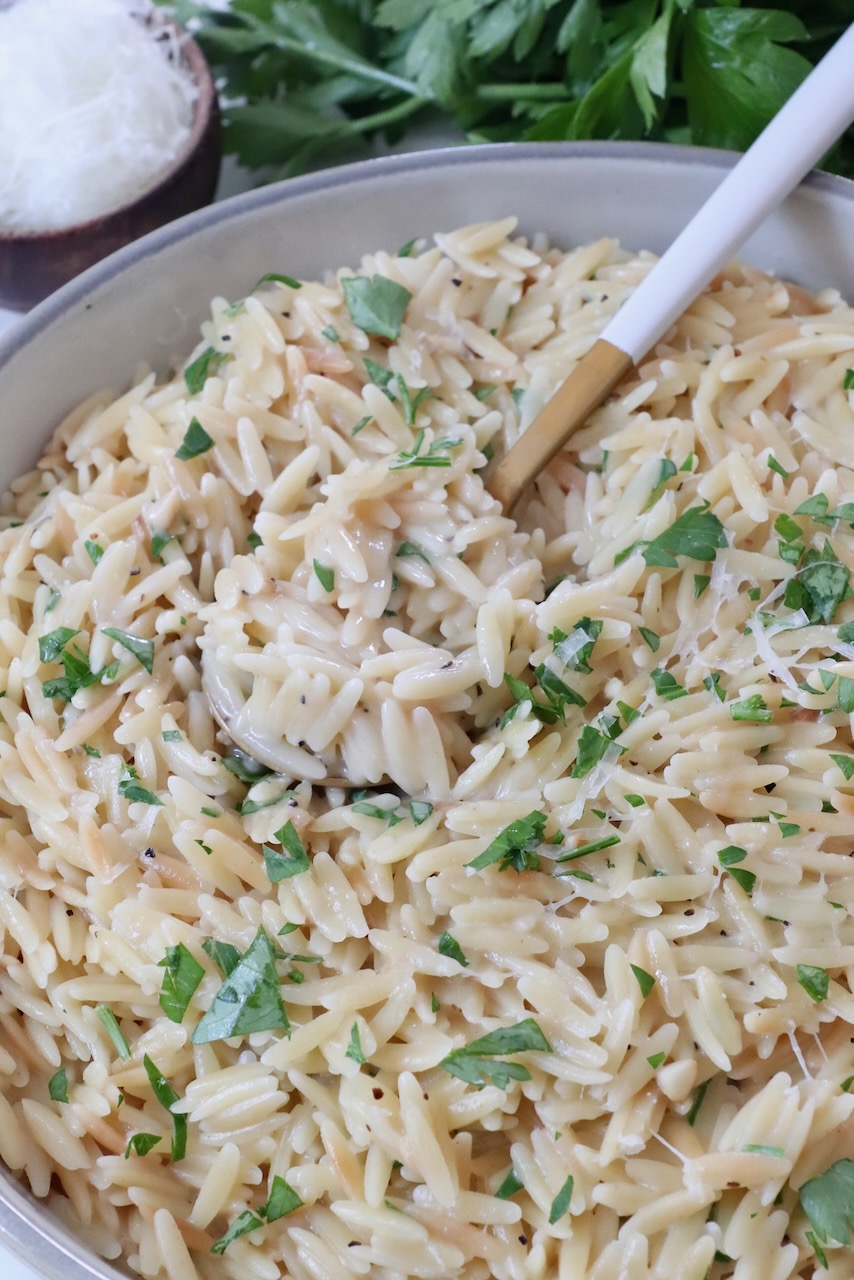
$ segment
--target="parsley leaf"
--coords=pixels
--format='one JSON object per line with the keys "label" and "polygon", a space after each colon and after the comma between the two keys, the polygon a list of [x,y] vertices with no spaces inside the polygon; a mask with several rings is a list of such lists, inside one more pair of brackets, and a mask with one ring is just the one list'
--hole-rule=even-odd
{"label": "parsley leaf", "polygon": [[511,823],[492,840],[485,850],[466,865],[476,871],[498,862],[500,871],[512,868],[519,872],[526,870],[536,870],[539,864],[537,850],[543,841],[547,814],[536,810]]}
{"label": "parsley leaf", "polygon": [[68,1103],[68,1086],[67,1073],[65,1067],[60,1067],[52,1076],[48,1083],[48,1092],[51,1100],[62,1103]]}
{"label": "parsley leaf", "polygon": [[173,1105],[180,1100],[179,1096],[147,1053],[143,1058],[143,1065],[156,1098],[172,1116],[174,1128],[171,1156],[173,1162],[177,1162],[184,1158],[186,1150],[188,1122],[186,1114],[172,1112]]}
{"label": "parsley leaf", "polygon": [[830,758],[842,772],[846,780],[850,780],[854,774],[854,756],[832,753],[830,753]]}
{"label": "parsley leaf", "polygon": [[583,726],[579,735],[576,761],[570,775],[574,778],[582,778],[591,772],[595,765],[602,761],[613,741],[612,737],[606,732],[589,724]]}
{"label": "parsley leaf", "polygon": [[655,985],[656,978],[640,967],[630,963],[630,967],[637,981],[641,991],[642,998],[645,1000],[649,995]]}
{"label": "parsley leaf", "polygon": [[372,277],[345,277],[342,281],[345,302],[353,324],[367,333],[394,339],[399,336],[401,323],[412,296],[410,291],[398,283],[385,277],[376,274]]}
{"label": "parsley leaf", "polygon": [[731,717],[734,721],[746,721],[758,723],[769,723],[772,719],[774,714],[760,694],[754,694],[747,698],[732,704],[730,709]]}
{"label": "parsley leaf", "polygon": [[273,771],[243,751],[238,748],[233,748],[223,759],[223,766],[240,781],[250,786],[258,781],[271,775]]}
{"label": "parsley leaf", "polygon": [[274,1175],[268,1202],[256,1213],[248,1209],[241,1212],[228,1228],[225,1234],[212,1245],[211,1252],[221,1256],[233,1241],[252,1231],[291,1213],[303,1206],[303,1202],[294,1189],[279,1175]]}
{"label": "parsley leaf", "polygon": [[854,1223],[854,1161],[844,1158],[837,1161],[821,1174],[805,1182],[799,1190],[800,1203],[818,1239],[823,1242],[830,1239],[844,1246],[848,1246],[850,1230]]}
{"label": "parsley leaf", "polygon": [[239,949],[230,943],[220,942],[210,938],[205,938],[202,943],[202,948],[222,973],[224,977],[228,977],[233,971],[241,960],[241,953]]}
{"label": "parsley leaf", "polygon": [[140,663],[150,675],[153,671],[154,645],[153,639],[141,639],[130,634],[114,628],[103,628],[104,634],[116,641],[137,658]]}
{"label": "parsley leaf", "polygon": [[511,1079],[522,1081],[531,1079],[530,1072],[520,1064],[493,1061],[494,1059],[529,1051],[554,1052],[539,1026],[531,1017],[519,1023],[484,1035],[465,1047],[453,1051],[440,1061],[439,1066],[456,1077],[480,1089],[488,1080],[500,1088],[506,1089]]}
{"label": "parsley leaf", "polygon": [[169,1019],[176,1023],[181,1023],[192,996],[204,977],[204,970],[184,944],[180,943],[175,946],[167,947],[164,959],[157,963],[165,970],[159,999],[160,1007]]}
{"label": "parsley leaf", "polygon": [[432,803],[425,801],[411,800],[408,805],[409,811],[415,826],[421,825],[425,821],[433,814],[433,807]]}
{"label": "parsley leaf", "polygon": [[263,1220],[251,1210],[243,1210],[229,1226],[225,1234],[211,1245],[211,1252],[221,1256],[231,1243],[242,1236],[264,1225]]}
{"label": "parsley leaf", "polygon": [[136,777],[136,770],[126,767],[123,775],[119,782],[118,787],[119,794],[130,802],[140,802],[161,807],[164,803],[155,793],[143,787]]}
{"label": "parsley leaf", "polygon": [[85,540],[84,546],[90,559],[94,566],[98,564],[104,554],[104,549],[97,542],[90,540]]}
{"label": "parsley leaf", "polygon": [[354,1022],[352,1025],[348,1047],[345,1053],[345,1057],[360,1065],[366,1064],[366,1058],[362,1049],[358,1023]]}
{"label": "parsley leaf", "polygon": [[266,844],[262,846],[264,855],[265,870],[272,884],[292,877],[309,869],[310,865],[309,857],[292,821],[288,820],[273,836],[283,845],[286,853],[280,853]]}
{"label": "parsley leaf", "polygon": [[208,347],[193,361],[184,369],[184,377],[187,390],[190,395],[196,395],[202,391],[208,377],[214,376],[225,361],[231,358],[229,353],[218,352],[214,347]]}
{"label": "parsley leaf", "polygon": [[829,989],[829,976],[826,970],[816,966],[805,964],[797,964],[796,969],[797,981],[814,1002],[819,1003],[824,1001],[827,997]]}
{"label": "parsley leaf", "polygon": [[553,644],[555,658],[572,670],[585,674],[593,672],[589,661],[604,624],[600,619],[592,620],[588,616],[579,620],[568,634],[556,628],[548,637]]}
{"label": "parsley leaf", "polygon": [[438,950],[441,955],[456,961],[463,967],[468,967],[469,962],[456,939],[448,931],[443,931],[440,935],[438,941]]}
{"label": "parsley leaf", "polygon": [[96,1007],[95,1012],[108,1035],[119,1057],[124,1060],[128,1060],[131,1056],[129,1044],[112,1011],[107,1005],[102,1004]]}
{"label": "parsley leaf", "polygon": [[289,1022],[281,997],[278,977],[275,966],[276,948],[261,926],[251,945],[228,975],[210,1008],[193,1032],[192,1043],[201,1044],[262,1031],[277,1030],[288,1031]]}
{"label": "parsley leaf", "polygon": [[850,581],[850,571],[839,560],[829,542],[825,540],[823,550],[812,548],[805,553],[795,574],[787,583],[784,598],[785,605],[794,610],[804,609],[811,623],[830,623],[839,604],[851,596]]}
{"label": "parsley leaf", "polygon": [[639,626],[638,631],[644,641],[652,652],[657,652],[660,646],[661,641],[659,635],[650,629],[643,626]]}
{"label": "parsley leaf", "polygon": [[38,644],[40,660],[44,663],[56,661],[69,641],[79,634],[79,629],[73,629],[66,627],[60,627],[39,638]]}
{"label": "parsley leaf", "polygon": [[651,674],[656,694],[669,701],[687,696],[688,691],[677,682],[671,673],[661,668],[655,668]]}
{"label": "parsley leaf", "polygon": [[152,559],[157,560],[163,563],[162,557],[162,553],[165,547],[172,541],[176,540],[175,535],[164,532],[153,531],[150,544],[150,554]]}
{"label": "parsley leaf", "polygon": [[554,1198],[549,1213],[549,1224],[554,1225],[568,1211],[574,1187],[574,1177],[569,1175],[560,1190]]}
{"label": "parsley leaf", "polygon": [[124,1159],[128,1160],[132,1152],[141,1157],[145,1156],[157,1145],[163,1140],[160,1136],[144,1132],[137,1132],[131,1136],[127,1144],[124,1154]]}
{"label": "parsley leaf", "polygon": [[334,570],[322,564],[316,559],[313,559],[313,566],[314,572],[324,590],[328,593],[332,592],[334,588],[335,578]]}
{"label": "parsley leaf", "polygon": [[593,853],[615,846],[621,842],[619,835],[613,834],[578,846],[557,858],[559,864],[575,860]]}
{"label": "parsley leaf", "polygon": [[496,1198],[505,1199],[512,1197],[515,1193],[523,1188],[523,1184],[511,1167],[504,1179],[494,1194]]}
{"label": "parsley leaf", "polygon": [[186,431],[182,442],[175,454],[176,458],[183,460],[188,460],[201,455],[213,448],[214,441],[201,425],[197,418],[193,417]]}
{"label": "parsley leaf", "polygon": [[648,566],[677,567],[676,555],[683,555],[697,560],[706,561],[715,560],[716,550],[727,546],[726,532],[719,519],[705,506],[690,508],[677,518],[671,526],[644,546],[643,555]]}

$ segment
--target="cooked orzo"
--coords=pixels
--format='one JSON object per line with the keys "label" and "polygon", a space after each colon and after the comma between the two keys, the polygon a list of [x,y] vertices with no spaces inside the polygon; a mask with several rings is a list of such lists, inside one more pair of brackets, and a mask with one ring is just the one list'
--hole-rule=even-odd
{"label": "cooked orzo", "polygon": [[511,218],[375,255],[321,283],[272,273],[237,303],[217,299],[191,362],[165,382],[143,371],[127,393],[94,395],[60,426],[37,469],[15,484],[3,508],[0,620],[0,1156],[99,1252],[151,1280],[404,1280],[758,1280],[851,1275],[854,904],[854,593],[854,314],[831,289],[814,296],[741,265],[722,273],[507,517],[484,489],[484,467],[523,430],[651,265],[607,239],[567,252],[518,236]]}

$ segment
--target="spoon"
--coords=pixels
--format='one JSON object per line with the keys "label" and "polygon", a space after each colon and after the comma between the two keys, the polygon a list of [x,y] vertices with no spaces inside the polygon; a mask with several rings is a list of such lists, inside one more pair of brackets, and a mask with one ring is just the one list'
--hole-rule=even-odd
{"label": "spoon", "polygon": [[604,329],[602,334],[519,439],[497,464],[486,480],[487,487],[508,513],[538,474],[648,350],[654,346],[740,246],[809,171],[854,119],[854,26],[853,22],[760,134]]}
{"label": "spoon", "polygon": [[[854,118],[854,27],[853,23],[759,136],[604,329],[599,338],[523,434],[486,477],[486,488],[509,513],[523,492],[636,363],[660,339],[732,255],[812,167]],[[265,734],[250,723],[238,682],[219,660],[215,644],[202,642],[202,683],[216,721],[240,749],[272,769],[325,786],[360,787],[387,781],[388,773],[366,774],[358,762],[359,752],[312,750],[310,723],[300,744],[268,744]],[[412,795],[424,788],[396,776],[394,780]],[[335,644],[331,632],[317,651],[321,660],[326,643]],[[407,772],[405,761],[397,771]]]}

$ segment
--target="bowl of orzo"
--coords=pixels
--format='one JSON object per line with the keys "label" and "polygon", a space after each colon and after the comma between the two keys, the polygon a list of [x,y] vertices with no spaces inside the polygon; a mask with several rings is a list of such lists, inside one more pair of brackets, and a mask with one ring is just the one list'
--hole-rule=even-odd
{"label": "bowl of orzo", "polygon": [[352,166],[248,194],[172,225],[98,266],[47,302],[0,345],[3,492],[0,522],[0,1218],[5,1242],[50,1280],[321,1280],[363,1276],[428,1280],[735,1280],[854,1275],[848,1236],[854,1216],[854,874],[854,310],[854,185],[813,175],[623,382],[507,518],[484,488],[485,468],[519,435],[733,160],[732,155],[650,145],[582,144],[441,151]]}

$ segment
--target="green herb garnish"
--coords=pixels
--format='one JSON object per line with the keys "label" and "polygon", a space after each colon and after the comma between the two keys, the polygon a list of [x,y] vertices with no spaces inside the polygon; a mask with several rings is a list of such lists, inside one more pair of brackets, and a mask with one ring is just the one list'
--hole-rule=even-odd
{"label": "green herb garnish", "polygon": [[122,777],[119,782],[118,787],[119,794],[130,802],[141,802],[151,805],[162,806],[163,802],[156,794],[142,786],[137,779],[135,769],[126,766]]}
{"label": "green herb garnish", "polygon": [[292,877],[309,869],[310,865],[309,857],[292,821],[288,820],[275,834],[274,838],[283,845],[285,852],[281,853],[266,845],[262,845],[266,872],[272,884]]}
{"label": "green herb garnish", "polygon": [[192,1043],[200,1044],[262,1031],[279,1030],[288,1031],[289,1022],[281,997],[278,977],[275,966],[276,948],[261,926],[253,942],[226,979],[208,1011],[193,1032]]}
{"label": "green herb garnish", "polygon": [[569,1207],[574,1187],[574,1177],[569,1175],[558,1193],[555,1197],[550,1208],[549,1219],[550,1225],[554,1225],[567,1211]]}
{"label": "green herb garnish", "polygon": [[746,699],[733,703],[730,708],[731,718],[735,721],[745,721],[757,723],[769,723],[774,715],[762,696],[758,694],[754,694]]}
{"label": "green herb garnish", "polygon": [[796,969],[797,981],[814,1002],[819,1003],[824,1001],[827,997],[829,989],[829,976],[826,970],[816,966],[805,964],[797,964]]}
{"label": "green herb garnish", "polygon": [[676,519],[672,525],[656,538],[645,544],[642,554],[648,566],[677,567],[676,556],[681,555],[697,560],[708,561],[715,559],[717,549],[727,546],[726,532],[719,519],[705,505],[689,509]]}
{"label": "green herb garnish", "polygon": [[175,455],[178,459],[189,460],[201,455],[213,448],[214,441],[201,425],[197,418],[193,417],[186,431],[182,442]]}
{"label": "green herb garnish", "polygon": [[359,1029],[358,1025],[355,1021],[352,1025],[348,1047],[344,1056],[360,1065],[366,1064],[366,1058],[362,1049]]}
{"label": "green herb garnish", "polygon": [[335,580],[334,570],[322,564],[316,559],[313,559],[313,566],[314,572],[324,590],[328,593],[332,592],[334,588]]}
{"label": "green herb garnish", "polygon": [[443,931],[440,935],[438,941],[438,950],[440,954],[457,962],[463,967],[468,967],[469,962],[456,939],[448,931]]}
{"label": "green herb garnish", "polygon": [[677,682],[671,673],[661,668],[657,668],[650,672],[656,694],[668,701],[687,696],[688,691]]}
{"label": "green herb garnish", "polygon": [[175,946],[167,947],[165,955],[158,965],[165,969],[159,1001],[160,1007],[170,1020],[180,1024],[193,995],[204,977],[204,970],[184,944],[180,943]]}
{"label": "green herb garnish", "polygon": [[143,1058],[143,1064],[155,1097],[172,1117],[174,1128],[171,1152],[172,1161],[177,1162],[184,1158],[186,1151],[188,1123],[186,1114],[176,1113],[171,1108],[181,1099],[147,1053]]}
{"label": "green herb garnish", "polygon": [[394,339],[399,336],[402,320],[412,296],[411,292],[399,283],[379,275],[371,277],[346,277],[341,281],[346,305],[353,323],[367,333]]}
{"label": "green herb garnish", "polygon": [[503,1089],[507,1089],[510,1079],[523,1081],[531,1079],[530,1072],[523,1065],[513,1062],[499,1062],[494,1059],[529,1051],[553,1052],[552,1048],[539,1026],[531,1017],[513,1026],[490,1032],[463,1048],[453,1051],[438,1063],[446,1071],[465,1082],[480,1088],[488,1081]]}
{"label": "green herb garnish", "polygon": [[821,1174],[803,1183],[799,1190],[800,1203],[818,1239],[823,1242],[831,1239],[844,1246],[848,1246],[850,1230],[854,1223],[854,1161],[844,1158],[837,1161]]}
{"label": "green herb garnish", "polygon": [[640,967],[630,963],[630,967],[637,981],[640,988],[642,997],[644,1000],[648,997],[654,986],[656,981],[655,977]]}
{"label": "green herb garnish", "polygon": [[104,634],[116,641],[136,658],[149,674],[153,673],[154,641],[150,639],[141,639],[130,634],[114,628],[103,628]]}
{"label": "green herb garnish", "polygon": [[67,1073],[65,1067],[60,1067],[52,1076],[48,1083],[48,1092],[51,1100],[61,1103],[68,1103],[68,1086]]}
{"label": "green herb garnish", "polygon": [[536,810],[511,823],[494,838],[484,851],[466,865],[477,871],[497,862],[500,872],[511,868],[519,872],[526,870],[536,870],[539,864],[537,850],[543,841],[547,814]]}
{"label": "green herb garnish", "polygon": [[[215,375],[223,363],[231,357],[228,353],[218,352],[214,347],[208,347],[193,361],[185,367],[184,374],[185,384],[190,395],[199,394],[203,389],[207,378]],[[178,457],[182,456],[179,451]],[[191,454],[185,456],[196,456]]]}
{"label": "green herb garnish", "polygon": [[504,1179],[494,1194],[496,1198],[505,1199],[509,1199],[517,1192],[523,1188],[523,1184],[511,1167]]}
{"label": "green herb garnish", "polygon": [[128,1143],[124,1153],[124,1158],[128,1160],[132,1152],[138,1156],[143,1157],[149,1153],[154,1147],[162,1141],[161,1136],[156,1135],[144,1132],[139,1132],[132,1135]]}
{"label": "green herb garnish", "polygon": [[95,1012],[108,1035],[119,1057],[127,1061],[131,1055],[130,1048],[126,1038],[119,1025],[115,1016],[110,1008],[103,1004],[96,1007]]}

